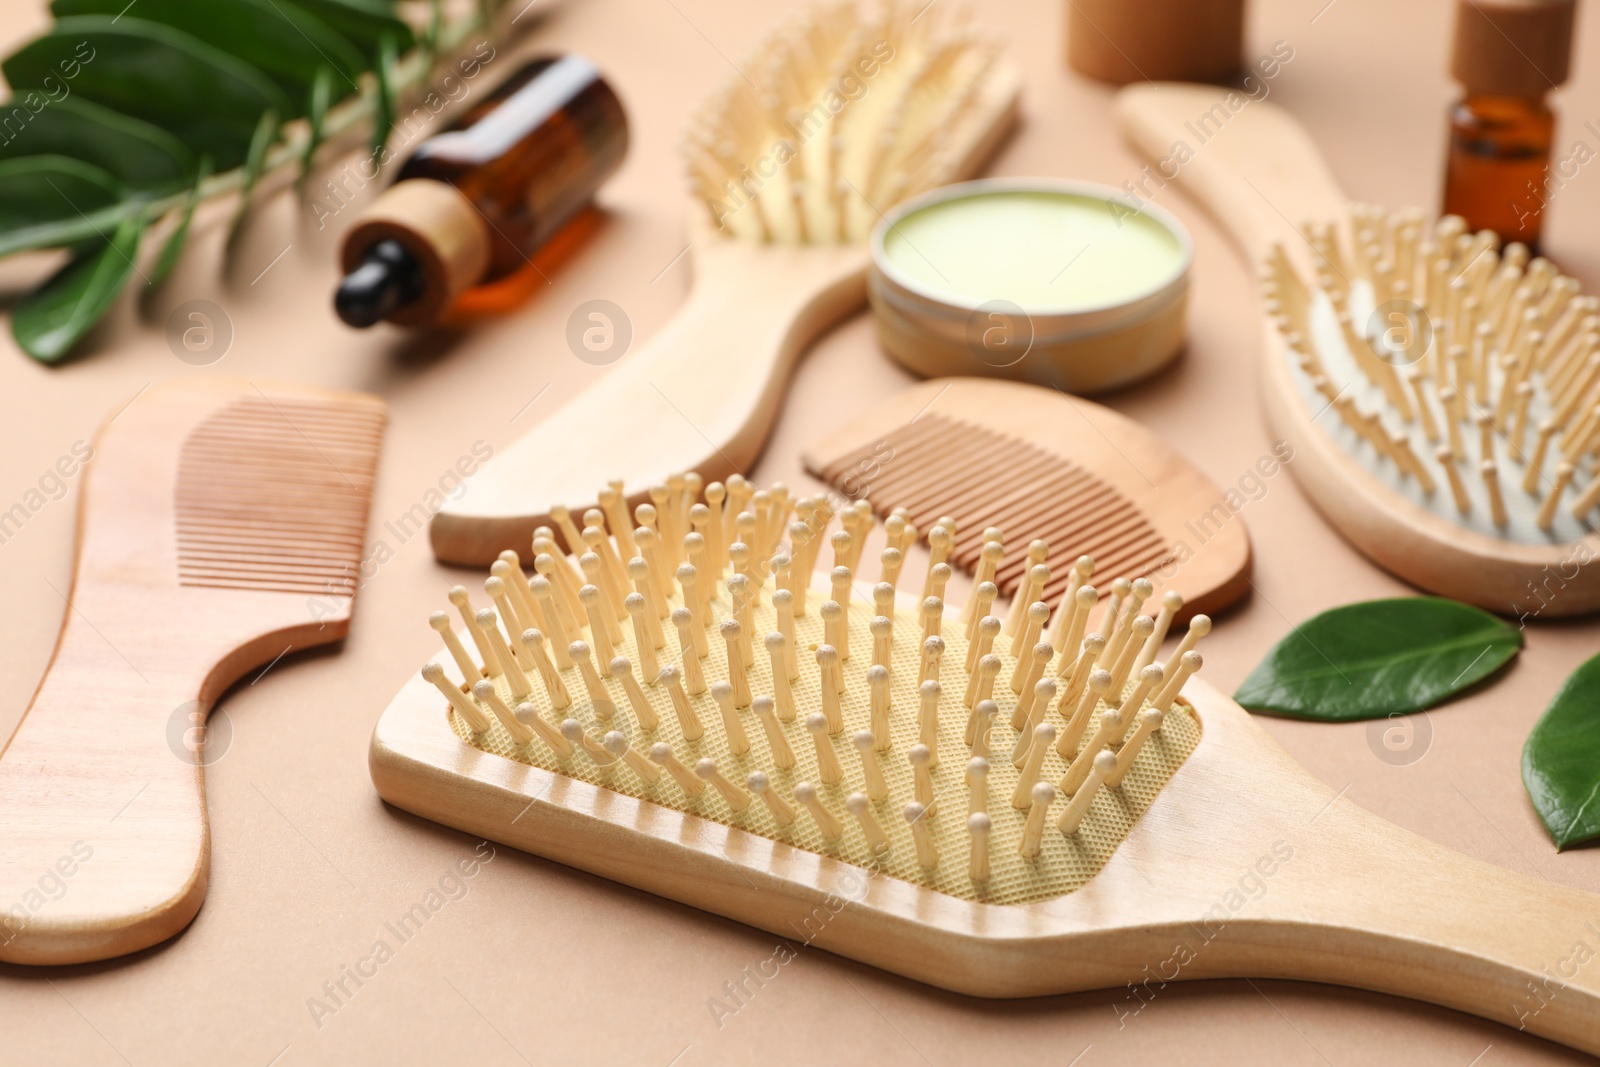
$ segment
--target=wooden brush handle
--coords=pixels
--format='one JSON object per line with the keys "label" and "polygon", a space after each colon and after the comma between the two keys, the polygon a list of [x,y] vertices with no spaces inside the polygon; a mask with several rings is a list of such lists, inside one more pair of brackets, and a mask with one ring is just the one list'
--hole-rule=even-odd
{"label": "wooden brush handle", "polygon": [[704,234],[695,239],[697,281],[685,306],[650,342],[486,464],[461,500],[447,504],[432,520],[431,537],[436,556],[449,563],[486,564],[508,547],[525,553],[534,528],[548,521],[548,507],[566,503],[579,516],[609,479],[622,478],[629,494],[641,494],[673,472],[697,471],[708,481],[748,470],[769,437],[792,364],[820,332],[864,302],[865,248],[853,245],[801,246],[763,245]]}
{"label": "wooden brush handle", "polygon": [[1283,923],[1272,936],[1278,950],[1261,952],[1246,973],[1338,982],[1425,1000],[1472,1013],[1600,1055],[1600,896],[1474,860],[1399,828],[1347,802],[1334,801],[1307,830],[1316,832],[1281,869],[1281,880],[1295,879],[1301,889],[1280,894],[1275,880],[1267,878],[1262,907]]}
{"label": "wooden brush handle", "polygon": [[1141,195],[1162,198],[1161,186],[1176,181],[1184,186],[1223,225],[1252,263],[1259,263],[1272,242],[1280,243],[1292,255],[1299,255],[1305,244],[1302,234],[1306,222],[1337,223],[1345,218],[1347,201],[1310,136],[1290,113],[1267,100],[1256,100],[1239,90],[1175,83],[1131,86],[1118,92],[1115,108],[1124,135],[1149,161],[1145,176],[1135,184]]}

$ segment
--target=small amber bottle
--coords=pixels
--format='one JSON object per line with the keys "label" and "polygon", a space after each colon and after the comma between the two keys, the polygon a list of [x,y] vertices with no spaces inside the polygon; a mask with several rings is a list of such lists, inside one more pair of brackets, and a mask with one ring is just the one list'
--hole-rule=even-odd
{"label": "small amber bottle", "polygon": [[340,257],[346,273],[333,302],[341,320],[364,328],[383,320],[413,327],[437,322],[464,294],[528,268],[534,253],[589,203],[599,188],[620,167],[628,147],[628,125],[620,101],[592,63],[577,55],[532,59],[445,129],[422,143],[400,169],[394,184],[363,211],[344,236]]}
{"label": "small amber bottle", "polygon": [[1458,0],[1452,70],[1466,94],[1452,109],[1442,213],[1462,216],[1472,230],[1491,229],[1507,242],[1518,241],[1537,251],[1548,193],[1547,174],[1554,139],[1555,117],[1545,100],[1568,76],[1576,0]]}

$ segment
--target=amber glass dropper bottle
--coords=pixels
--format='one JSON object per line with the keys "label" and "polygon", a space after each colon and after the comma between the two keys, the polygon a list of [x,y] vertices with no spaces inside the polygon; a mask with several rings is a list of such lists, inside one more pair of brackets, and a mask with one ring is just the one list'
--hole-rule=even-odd
{"label": "amber glass dropper bottle", "polygon": [[1462,216],[1472,230],[1487,229],[1497,232],[1504,242],[1521,242],[1537,252],[1549,189],[1547,175],[1554,138],[1555,116],[1547,104],[1546,96],[1568,78],[1576,0],[1458,0],[1451,74],[1464,86],[1465,96],[1451,109],[1448,153],[1442,213]]}
{"label": "amber glass dropper bottle", "polygon": [[591,201],[598,188],[619,168],[628,148],[628,125],[620,101],[592,63],[578,55],[533,59],[466,111],[449,128],[423,142],[401,168],[394,184],[365,209],[345,234],[340,255],[345,275],[335,295],[335,311],[349,326],[366,327],[383,320],[417,327],[438,321],[464,292],[507,277],[527,265],[535,252]]}

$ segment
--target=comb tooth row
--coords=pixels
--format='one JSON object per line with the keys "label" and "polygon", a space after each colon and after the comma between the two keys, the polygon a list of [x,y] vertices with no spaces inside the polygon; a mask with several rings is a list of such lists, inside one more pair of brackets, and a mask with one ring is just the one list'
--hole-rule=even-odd
{"label": "comb tooth row", "polygon": [[994,581],[1002,594],[1014,597],[1033,567],[1048,562],[1053,576],[1038,594],[1053,603],[1068,589],[1070,560],[1080,554],[1092,556],[1102,570],[1139,577],[1162,567],[1172,551],[1136,506],[1110,484],[1074,464],[1021,439],[929,411],[911,423],[885,434],[881,440],[838,459],[816,473],[847,497],[868,493],[876,506],[890,510],[916,529],[930,529],[942,517],[952,518],[959,531],[949,552],[950,563],[976,573],[990,526],[1006,530],[1007,541],[1032,547],[1037,541],[1058,548],[1056,558],[1034,552],[1014,552],[984,577]]}
{"label": "comb tooth row", "polygon": [[175,492],[178,575],[182,585],[341,596],[354,594],[382,433],[383,413],[373,405],[260,396],[237,400],[199,424],[186,439],[180,457]]}
{"label": "comb tooth row", "polygon": [[693,192],[707,203],[713,222],[747,239],[818,243],[863,239],[886,208],[926,189],[949,183],[959,165],[959,154],[948,149],[996,62],[998,47],[965,28],[938,28],[940,13],[892,2],[878,18],[865,18],[852,2],[813,8],[768,37],[715,95],[685,136],[682,148]]}
{"label": "comb tooth row", "polygon": [[1522,541],[1572,540],[1586,532],[1600,493],[1595,460],[1600,453],[1600,299],[1580,294],[1579,283],[1517,243],[1500,250],[1492,232],[1469,234],[1460,218],[1449,215],[1429,228],[1418,210],[1392,215],[1357,206],[1345,245],[1328,225],[1307,228],[1317,268],[1314,280],[1300,277],[1277,246],[1270,251],[1261,282],[1267,310],[1310,388],[1349,430],[1353,446],[1414,494],[1473,527]]}
{"label": "comb tooth row", "polygon": [[[1202,660],[1194,646],[1211,624],[1200,614],[1165,664],[1154,661],[1183,598],[1168,591],[1154,616],[1141,613],[1153,594],[1149,581],[1118,579],[1093,631],[1095,562],[1086,555],[1064,570],[1054,613],[1041,591],[1053,584],[1043,541],[1030,544],[1025,594],[1003,618],[987,613],[998,592],[991,578],[1006,550],[1001,530],[985,528],[974,607],[959,617],[945,612],[942,597],[960,530],[949,516],[932,521],[930,562],[919,586],[903,575],[904,555],[917,535],[916,525],[897,513],[886,522],[876,584],[856,583],[875,518],[868,503],[792,497],[781,484],[762,492],[737,474],[726,485],[675,478],[636,509],[631,530],[615,483],[581,522],[563,507],[551,512],[575,558],[557,547],[557,531],[540,527],[532,542],[536,573],[530,580],[516,552],[504,552],[484,584],[492,607],[477,607],[461,586],[449,592],[463,629],[441,610],[429,620],[445,642],[449,665],[429,662],[421,673],[443,696],[459,734],[478,746],[824,853],[878,865],[972,899],[1031,899],[1076,887],[1095,870],[1198,738],[1198,725],[1177,697]],[[831,551],[825,589],[810,587],[824,548]],[[901,591],[916,607],[897,608]]]}

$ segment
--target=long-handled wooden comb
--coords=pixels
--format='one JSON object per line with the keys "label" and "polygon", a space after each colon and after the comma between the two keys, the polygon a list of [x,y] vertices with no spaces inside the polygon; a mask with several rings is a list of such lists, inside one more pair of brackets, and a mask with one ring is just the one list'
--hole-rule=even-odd
{"label": "long-handled wooden comb", "polygon": [[75,567],[62,629],[49,667],[23,720],[0,757],[0,908],[0,960],[51,965],[102,959],[148,947],[178,933],[199,910],[206,890],[210,856],[201,749],[194,744],[212,704],[243,674],[286,653],[340,639],[348,628],[385,417],[383,402],[365,395],[244,381],[208,380],[152,387],[101,428],[84,479]]}
{"label": "long-handled wooden comb", "polygon": [[944,12],[918,4],[890,3],[881,16],[866,16],[851,2],[823,4],[774,34],[711,100],[684,139],[693,196],[690,233],[696,280],[685,307],[650,343],[490,461],[470,479],[471,490],[436,513],[429,532],[435,554],[446,562],[484,565],[505,549],[522,549],[557,502],[580,514],[607,479],[620,479],[637,504],[671,472],[696,472],[709,482],[749,468],[768,439],[793,366],[818,334],[865,303],[866,237],[888,207],[927,189],[971,176],[989,158],[1015,119],[1021,77],[976,30],[940,26]]}
{"label": "long-handled wooden comb", "polygon": [[[1086,635],[1094,590],[1074,589],[1064,636],[1049,637],[1044,602],[1029,604],[1018,633],[1003,632],[1000,614],[945,614],[946,562],[902,574],[903,525],[875,563],[861,554],[871,515],[829,533],[830,506],[810,498],[792,505],[778,490],[743,494],[737,516],[710,514],[682,496],[611,541],[597,512],[586,517],[585,557],[556,559],[542,533],[531,583],[510,552],[484,584],[492,608],[451,591],[465,629],[439,611],[430,621],[446,645],[399,693],[376,725],[369,757],[374,781],[386,801],[431,819],[945,988],[982,996],[1019,997],[1128,985],[1121,1013],[1135,1013],[1169,981],[1246,976],[1334,982],[1433,1001],[1600,1053],[1600,979],[1591,965],[1600,897],[1474,861],[1367,814],[1304,770],[1240,707],[1196,678],[1203,616],[1162,661],[1160,641],[1181,599],[1156,600],[1141,582]],[[830,547],[833,557],[807,598],[804,582]],[[978,606],[993,605],[994,584],[978,584]]]}

